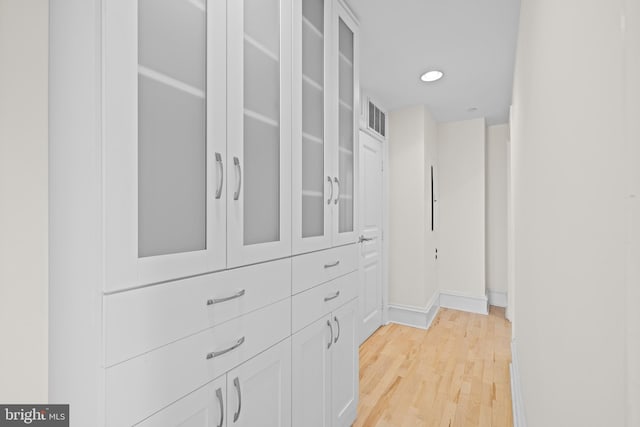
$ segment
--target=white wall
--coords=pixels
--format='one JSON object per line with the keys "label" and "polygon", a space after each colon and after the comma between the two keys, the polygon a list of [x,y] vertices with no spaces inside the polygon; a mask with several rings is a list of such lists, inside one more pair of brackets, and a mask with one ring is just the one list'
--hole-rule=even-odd
{"label": "white wall", "polygon": [[432,240],[425,234],[428,226],[430,234],[430,204],[426,205],[427,191],[426,159],[434,152],[426,148],[434,145],[435,123],[424,106],[416,106],[389,113],[389,219],[390,223],[388,239],[390,243],[389,256],[389,304],[400,305],[424,309],[436,290],[435,274],[426,260],[431,250]]}
{"label": "white wall", "polygon": [[[581,0],[522,0],[513,100],[515,115],[512,164],[513,171],[515,232],[516,342],[525,411],[529,427],[581,426],[588,427],[639,425],[625,419],[627,392],[625,285],[627,166],[623,133],[623,94],[627,91],[623,79],[623,49],[621,33],[621,1]],[[596,77],[595,70],[605,65],[606,76]],[[637,156],[633,163],[638,168]]]}
{"label": "white wall", "polygon": [[505,125],[487,126],[486,157],[486,280],[488,292],[498,292],[503,294],[507,292],[507,164],[509,126]]}
{"label": "white wall", "polygon": [[438,249],[438,278],[440,291],[462,296],[477,297],[485,297],[485,122],[483,118],[458,122],[440,123],[438,127],[439,198],[438,203],[439,244]]}
{"label": "white wall", "polygon": [[0,338],[0,403],[47,402],[48,313],[47,288],[48,263],[47,250],[48,198],[47,102],[48,32],[48,0],[0,0]]}

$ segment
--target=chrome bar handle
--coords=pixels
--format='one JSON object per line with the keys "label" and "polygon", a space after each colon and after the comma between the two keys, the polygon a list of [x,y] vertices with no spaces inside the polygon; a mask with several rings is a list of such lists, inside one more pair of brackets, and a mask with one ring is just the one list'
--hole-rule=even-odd
{"label": "chrome bar handle", "polygon": [[221,198],[224,180],[224,168],[221,154],[217,152],[216,151],[215,156],[216,163],[219,167],[219,182],[218,186],[216,190],[215,196],[216,200]]}
{"label": "chrome bar handle", "polygon": [[337,328],[337,334],[335,340],[334,338],[334,343],[338,343],[337,342],[340,336],[340,324],[337,317],[335,315],[334,317],[334,321],[336,322]]}
{"label": "chrome bar handle", "polygon": [[243,289],[232,295],[227,297],[208,299],[207,302],[207,306],[208,306],[224,302],[235,299],[241,297],[246,293],[245,289]]}
{"label": "chrome bar handle", "polygon": [[233,422],[236,423],[239,418],[241,410],[242,404],[241,390],[240,386],[239,379],[240,378],[236,377],[233,382],[235,387],[237,391],[238,399],[238,406],[237,410],[234,414]]}
{"label": "chrome bar handle", "polygon": [[211,352],[207,354],[206,359],[211,359],[225,354],[241,346],[245,341],[245,337],[244,336],[237,340],[235,344],[228,348],[218,351]]}
{"label": "chrome bar handle", "polygon": [[358,242],[360,243],[368,241],[372,241],[376,239],[374,238],[367,238],[363,236],[365,235],[360,235],[359,238]]}
{"label": "chrome bar handle", "polygon": [[333,183],[330,176],[327,176],[327,180],[329,184],[331,191],[328,199],[327,202],[328,205],[331,204],[331,200],[333,199]]}
{"label": "chrome bar handle", "polygon": [[340,291],[336,291],[334,295],[330,296],[324,298],[324,301],[327,302],[337,298],[340,294]]}
{"label": "chrome bar handle", "polygon": [[331,320],[327,320],[327,325],[329,326],[331,335],[330,339],[327,345],[327,349],[329,349],[331,346],[333,342],[333,338],[334,338],[332,325],[330,321]]}
{"label": "chrome bar handle", "polygon": [[224,418],[224,406],[221,387],[216,390],[216,396],[218,400],[219,404],[220,412],[220,418],[219,423],[217,427],[221,427],[223,426]]}
{"label": "chrome bar handle", "polygon": [[340,185],[339,181],[337,177],[334,177],[334,181],[337,186],[338,189],[337,194],[335,198],[334,204],[338,204],[340,193]]}
{"label": "chrome bar handle", "polygon": [[339,259],[338,261],[335,262],[330,264],[325,264],[324,267],[325,269],[335,267],[339,265],[340,263]]}
{"label": "chrome bar handle", "polygon": [[236,189],[234,193],[234,200],[238,200],[239,198],[242,185],[242,172],[240,162],[238,157],[233,157],[234,166],[235,166],[237,173],[237,185]]}

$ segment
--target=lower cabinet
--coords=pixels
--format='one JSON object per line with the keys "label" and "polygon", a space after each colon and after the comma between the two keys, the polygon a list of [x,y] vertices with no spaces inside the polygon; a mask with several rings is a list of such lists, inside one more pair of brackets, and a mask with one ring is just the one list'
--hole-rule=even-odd
{"label": "lower cabinet", "polygon": [[285,340],[179,400],[136,425],[142,427],[223,427],[232,426],[291,427],[291,339]]}
{"label": "lower cabinet", "polygon": [[292,338],[292,426],[319,427],[351,426],[356,417],[358,390],[358,360],[357,329],[357,299],[354,299],[296,333]]}

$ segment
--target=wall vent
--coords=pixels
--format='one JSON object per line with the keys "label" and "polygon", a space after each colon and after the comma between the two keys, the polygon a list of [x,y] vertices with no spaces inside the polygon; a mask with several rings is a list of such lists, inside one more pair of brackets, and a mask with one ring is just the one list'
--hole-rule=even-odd
{"label": "wall vent", "polygon": [[384,112],[376,105],[369,99],[368,102],[367,123],[367,127],[374,132],[386,138],[386,130],[387,126],[386,119],[386,113]]}

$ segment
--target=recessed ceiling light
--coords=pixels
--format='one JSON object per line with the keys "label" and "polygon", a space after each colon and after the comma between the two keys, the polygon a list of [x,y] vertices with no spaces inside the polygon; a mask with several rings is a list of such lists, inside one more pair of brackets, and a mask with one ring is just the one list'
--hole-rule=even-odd
{"label": "recessed ceiling light", "polygon": [[442,71],[436,70],[431,70],[421,75],[420,79],[424,82],[434,82],[442,78],[444,74]]}

